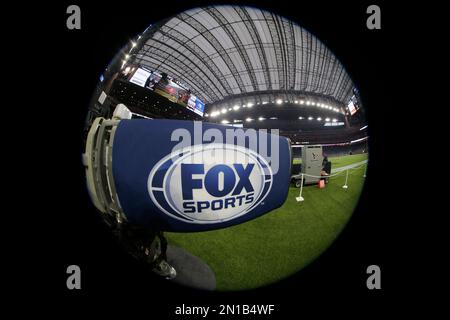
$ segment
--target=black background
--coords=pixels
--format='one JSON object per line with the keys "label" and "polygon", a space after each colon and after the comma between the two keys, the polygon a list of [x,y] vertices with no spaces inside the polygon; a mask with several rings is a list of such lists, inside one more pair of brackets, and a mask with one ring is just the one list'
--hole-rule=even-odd
{"label": "black background", "polygon": [[[22,128],[30,135],[26,145],[28,162],[22,166],[29,190],[22,190],[20,180],[16,190],[27,195],[14,204],[21,215],[17,224],[28,236],[21,239],[13,238],[19,249],[15,251],[16,261],[25,261],[14,269],[22,275],[14,279],[19,295],[30,295],[32,301],[44,301],[40,307],[66,306],[73,310],[83,310],[88,306],[96,306],[103,310],[142,311],[147,319],[163,319],[171,316],[179,304],[216,305],[226,303],[257,304],[276,304],[276,317],[288,319],[303,315],[307,312],[342,314],[354,312],[356,306],[366,307],[369,315],[396,304],[396,297],[405,293],[405,271],[400,262],[411,244],[398,222],[408,214],[398,194],[414,189],[407,182],[388,178],[399,169],[391,167],[392,154],[407,148],[406,144],[399,145],[398,140],[404,133],[399,127],[401,123],[409,121],[401,111],[403,106],[396,101],[396,95],[401,91],[400,78],[409,76],[400,68],[406,58],[400,52],[409,36],[397,20],[408,13],[383,2],[362,2],[358,4],[308,1],[232,1],[227,3],[253,5],[287,17],[314,34],[331,49],[343,64],[359,88],[369,123],[370,145],[370,163],[364,191],[354,215],[340,236],[324,254],[293,277],[267,287],[254,290],[230,293],[202,292],[180,287],[158,278],[122,250],[91,204],[85,188],[84,170],[81,164],[81,133],[89,101],[100,75],[115,53],[134,36],[144,30],[149,24],[196,6],[225,2],[201,1],[121,1],[114,3],[93,3],[84,1],[37,4],[19,9],[23,18],[17,23],[25,26],[16,37],[26,48],[20,51],[24,58],[10,63],[25,66],[27,90],[16,95],[16,103],[23,105],[25,121]],[[72,264],[80,265],[82,272],[82,289],[69,291],[66,287],[66,267]],[[366,267],[372,264],[379,265],[382,272],[382,290],[368,290],[366,286]],[[366,7],[377,3],[381,8],[382,30],[366,29]],[[67,30],[66,25],[66,7],[77,3],[81,8],[81,30]]]}

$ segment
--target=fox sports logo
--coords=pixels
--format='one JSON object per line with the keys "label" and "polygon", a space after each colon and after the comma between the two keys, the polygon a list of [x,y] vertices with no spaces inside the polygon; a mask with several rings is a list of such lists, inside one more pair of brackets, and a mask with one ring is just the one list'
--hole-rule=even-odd
{"label": "fox sports logo", "polygon": [[184,222],[200,224],[207,224],[223,222],[235,219],[249,213],[255,208],[262,203],[272,187],[273,174],[269,164],[261,155],[249,149],[231,144],[212,143],[207,145],[195,145],[173,152],[162,159],[153,167],[148,178],[148,192],[154,204],[169,216]]}

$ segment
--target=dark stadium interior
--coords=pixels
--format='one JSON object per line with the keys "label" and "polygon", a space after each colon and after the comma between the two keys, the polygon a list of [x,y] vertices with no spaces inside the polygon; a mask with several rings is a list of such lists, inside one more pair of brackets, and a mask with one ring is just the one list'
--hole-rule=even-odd
{"label": "dark stadium interior", "polygon": [[[368,135],[364,109],[361,103],[358,90],[343,66],[328,48],[310,33],[292,22],[271,13],[245,7],[222,7],[195,9],[182,13],[153,25],[123,48],[104,73],[96,97],[104,91],[108,94],[104,103],[94,100],[88,118],[88,123],[98,115],[111,115],[117,104],[121,103],[131,110],[133,117],[156,118],[167,118],[204,121],[246,128],[265,129],[280,129],[280,134],[290,138],[292,144],[335,144],[335,148],[352,150],[351,145],[367,139]],[[163,73],[168,75],[171,83],[185,91],[204,105],[203,110],[196,112],[185,104],[179,104],[180,92],[162,96],[153,89]],[[149,79],[157,75],[151,85],[140,83],[133,79],[140,70]],[[368,149],[365,144],[363,148],[354,148],[356,152]]]}

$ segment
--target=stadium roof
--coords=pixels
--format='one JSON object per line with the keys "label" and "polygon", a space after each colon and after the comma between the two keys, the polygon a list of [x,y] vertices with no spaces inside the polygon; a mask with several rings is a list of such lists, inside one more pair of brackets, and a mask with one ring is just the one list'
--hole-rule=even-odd
{"label": "stadium roof", "polygon": [[253,99],[264,94],[268,97],[294,100],[296,95],[315,95],[346,105],[353,93],[354,84],[342,65],[328,48],[309,32],[281,16],[255,8],[236,6],[211,6],[209,7],[192,9],[176,15],[150,27],[142,34],[138,45],[131,52],[134,61],[160,72],[165,72],[191,88],[192,92],[209,105],[219,105],[237,98]]}

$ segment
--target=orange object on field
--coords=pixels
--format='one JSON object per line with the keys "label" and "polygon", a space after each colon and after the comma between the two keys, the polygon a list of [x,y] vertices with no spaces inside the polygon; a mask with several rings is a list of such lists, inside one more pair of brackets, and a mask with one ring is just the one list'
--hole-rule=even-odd
{"label": "orange object on field", "polygon": [[325,181],[322,179],[320,179],[318,183],[318,188],[325,188]]}

